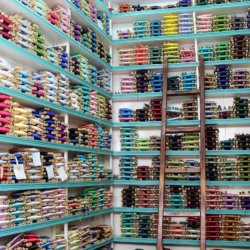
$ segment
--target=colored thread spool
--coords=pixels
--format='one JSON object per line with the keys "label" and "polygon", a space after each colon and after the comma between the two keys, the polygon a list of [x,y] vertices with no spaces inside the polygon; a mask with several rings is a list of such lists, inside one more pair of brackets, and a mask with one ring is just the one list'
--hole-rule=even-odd
{"label": "colored thread spool", "polygon": [[163,17],[162,23],[162,27],[163,35],[172,35],[179,34],[179,15],[175,13],[171,13],[173,14],[168,14]]}
{"label": "colored thread spool", "polygon": [[197,18],[196,24],[197,32],[212,32],[213,30],[213,15],[211,14],[201,14],[203,15],[198,15]]}

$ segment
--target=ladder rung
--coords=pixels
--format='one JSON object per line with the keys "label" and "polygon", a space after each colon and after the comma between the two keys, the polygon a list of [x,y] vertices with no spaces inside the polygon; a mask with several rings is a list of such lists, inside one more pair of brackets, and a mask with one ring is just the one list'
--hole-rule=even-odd
{"label": "ladder rung", "polygon": [[194,167],[192,168],[167,168],[165,169],[165,173],[200,173],[200,168],[198,167]]}
{"label": "ladder rung", "polygon": [[164,216],[169,217],[187,217],[192,216],[190,217],[195,216],[200,216],[200,212],[164,212]]}
{"label": "ladder rung", "polygon": [[200,127],[198,126],[194,126],[196,127],[167,127],[166,129],[166,133],[172,133],[187,132],[200,132]]}
{"label": "ladder rung", "polygon": [[172,91],[174,90],[168,91],[167,90],[167,95],[171,96],[190,95],[196,95],[200,93],[200,90],[198,89],[194,89],[196,90],[180,90]]}

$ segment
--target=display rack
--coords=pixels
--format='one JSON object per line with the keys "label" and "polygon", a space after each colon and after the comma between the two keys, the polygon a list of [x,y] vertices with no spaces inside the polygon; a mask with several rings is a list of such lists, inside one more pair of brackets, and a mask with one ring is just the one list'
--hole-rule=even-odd
{"label": "display rack", "polygon": [[[100,149],[41,141],[6,135],[0,135],[1,151],[5,151],[15,146],[35,147],[64,153],[65,160],[67,165],[71,154],[84,153],[93,153],[103,158],[106,167],[112,167],[116,178],[113,180],[95,181],[32,183],[0,184],[1,193],[38,189],[43,190],[47,189],[62,188],[69,191],[84,187],[109,187],[114,193],[114,204],[112,208],[41,222],[9,228],[0,229],[0,237],[6,237],[25,232],[51,228],[51,235],[55,235],[57,228],[64,228],[64,234],[67,239],[69,222],[88,221],[95,219],[107,222],[114,227],[114,237],[84,249],[93,250],[112,243],[115,250],[134,249],[135,244],[154,248],[157,244],[157,238],[132,238],[120,237],[121,231],[119,223],[121,213],[157,214],[160,210],[160,222],[163,216],[201,216],[201,240],[162,239],[162,234],[158,234],[158,249],[162,250],[163,245],[172,246],[183,246],[204,250],[208,247],[233,247],[237,249],[249,249],[249,242],[240,241],[206,240],[205,230],[206,226],[206,215],[233,215],[250,216],[249,210],[206,209],[205,198],[206,187],[219,187],[227,189],[243,187],[248,190],[250,181],[234,180],[226,180],[206,181],[205,156],[223,156],[234,157],[242,155],[250,155],[250,150],[205,150],[205,125],[215,125],[220,128],[229,129],[239,126],[244,127],[249,126],[250,118],[216,119],[205,119],[204,112],[204,103],[207,98],[230,98],[238,96],[249,97],[250,88],[236,89],[218,89],[204,90],[204,71],[211,71],[215,65],[230,65],[234,68],[250,68],[250,58],[241,59],[206,61],[198,60],[198,48],[200,44],[217,42],[227,40],[232,36],[239,35],[250,36],[250,29],[235,30],[215,32],[198,33],[196,29],[196,15],[205,13],[226,14],[245,13],[250,6],[250,1],[183,7],[147,11],[122,13],[112,12],[108,9],[117,5],[123,1],[107,0],[94,0],[98,10],[103,11],[111,18],[110,26],[113,32],[112,36],[106,34],[102,28],[95,23],[69,0],[44,1],[50,5],[61,4],[69,10],[71,17],[81,25],[92,28],[103,42],[106,49],[110,51],[113,61],[111,65],[38,14],[18,0],[12,0],[1,3],[1,10],[10,14],[19,14],[37,24],[53,44],[66,44],[70,54],[83,54],[93,66],[108,68],[112,73],[112,91],[107,91],[60,67],[5,39],[0,37],[1,56],[8,59],[18,65],[35,70],[48,70],[54,73],[61,73],[68,77],[71,83],[85,86],[96,91],[109,99],[113,106],[113,111],[118,110],[121,105],[131,105],[167,96],[162,92],[128,93],[120,93],[120,78],[132,71],[143,69],[151,71],[174,73],[172,72],[193,71],[198,75],[197,84],[200,88],[181,94],[200,96],[199,112],[200,116],[198,120],[167,121],[167,128],[164,124],[167,118],[163,116],[163,121],[131,122],[119,122],[114,114],[112,122],[45,100],[31,95],[22,93],[15,89],[0,86],[0,92],[9,95],[26,106],[35,108],[48,107],[61,116],[63,121],[68,124],[72,122],[93,123],[108,127],[113,135],[111,150]],[[146,134],[151,130],[158,134],[161,126],[175,132],[178,127],[199,126],[200,130],[200,150],[190,151],[186,150],[174,151],[161,148],[161,151],[121,151],[119,141],[119,129],[125,127],[134,127]],[[163,201],[163,196],[160,195],[160,209],[155,208],[138,208],[122,207],[120,203],[121,189],[128,186],[159,186],[162,194],[164,186],[195,186],[201,188],[201,209],[180,209],[164,208]],[[184,45],[192,43],[195,48],[196,61],[192,62],[159,64],[119,66],[117,51],[122,48],[133,47],[139,44],[157,46],[166,41],[179,42]],[[116,35],[117,27],[123,27],[137,20],[146,20],[161,19],[165,14],[174,13],[186,13],[190,11],[193,15],[194,30],[193,34],[184,34],[163,36],[122,39],[117,39]],[[161,156],[162,162],[160,180],[129,180],[119,179],[119,159],[123,156],[133,156],[142,161],[147,161],[154,156]],[[165,167],[164,160],[166,156],[177,157],[200,158],[200,180],[191,181],[185,180],[165,180]],[[161,232],[161,222],[159,224],[159,232]],[[139,1],[130,0],[135,4]]]}

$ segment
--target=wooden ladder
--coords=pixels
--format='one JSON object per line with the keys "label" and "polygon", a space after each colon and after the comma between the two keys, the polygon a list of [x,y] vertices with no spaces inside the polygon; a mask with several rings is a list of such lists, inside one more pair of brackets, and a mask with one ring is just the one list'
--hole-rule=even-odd
{"label": "wooden ladder", "polygon": [[[204,78],[204,58],[199,56],[199,89],[188,91],[190,90],[176,91],[168,91],[167,88],[168,68],[168,64],[167,59],[164,60],[163,73],[163,82],[162,105],[161,141],[160,160],[159,196],[158,219],[157,250],[163,250],[163,221],[165,216],[174,217],[184,217],[195,216],[200,217],[200,250],[206,250],[206,174],[205,167],[206,169],[205,159],[206,153],[205,130],[205,101]],[[164,203],[165,181],[165,172],[170,173],[200,173],[200,212],[164,212]],[[183,133],[183,132],[187,133],[192,132],[200,132],[200,169],[184,169],[178,168],[170,169],[166,169],[166,134],[169,133]],[[200,112],[200,122],[199,126],[171,127],[167,127],[167,96],[186,96],[188,95],[195,95],[199,96]]]}

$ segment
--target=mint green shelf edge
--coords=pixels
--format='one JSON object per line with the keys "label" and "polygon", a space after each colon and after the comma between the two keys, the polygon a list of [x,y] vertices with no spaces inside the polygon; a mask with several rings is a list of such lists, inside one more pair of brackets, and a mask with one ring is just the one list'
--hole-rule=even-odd
{"label": "mint green shelf edge", "polygon": [[[131,155],[146,156],[153,156],[160,155],[160,151],[113,151],[113,155],[116,156],[127,156]],[[199,151],[185,151],[181,150],[179,151],[168,151],[167,150],[166,155],[171,156],[187,156],[189,155],[194,156],[199,155]]]}
{"label": "mint green shelf edge", "polygon": [[112,44],[115,45],[125,45],[133,43],[157,42],[161,42],[165,41],[174,40],[194,39],[201,39],[215,37],[221,37],[237,35],[249,35],[250,33],[250,29],[245,29],[241,30],[233,30],[218,32],[211,32],[191,34],[182,34],[165,36],[151,37],[138,38],[122,39],[118,39],[112,40]]}
{"label": "mint green shelf edge", "polygon": [[[157,180],[114,180],[113,183],[114,186],[124,186],[128,185],[145,186],[155,186],[159,185],[159,181]],[[171,185],[188,186],[200,186],[200,181],[189,181],[185,180],[179,181],[166,180],[165,183],[165,185]]]}
{"label": "mint green shelf edge", "polygon": [[[121,94],[114,94],[112,95],[112,99],[118,99],[125,100],[129,98],[133,98],[136,100],[142,98],[161,98],[162,96],[162,92],[150,92],[148,93],[139,93]],[[246,94],[250,94],[250,88],[247,88],[243,89],[224,89],[206,90],[205,92],[206,96],[215,96],[222,95],[224,96],[229,95]]]}
{"label": "mint green shelf edge", "polygon": [[[161,126],[161,121],[150,121],[148,122],[121,122],[113,123],[113,127],[115,128],[126,127],[157,127]],[[168,126],[173,126],[194,125],[199,125],[199,120],[190,121],[188,120],[175,120],[173,121],[168,121]]]}
{"label": "mint green shelf edge", "polygon": [[[207,119],[206,122],[207,125],[230,125],[237,124],[239,125],[250,124],[250,118],[243,118],[241,119]],[[113,123],[113,127],[115,128],[126,127],[159,127],[161,126],[161,122],[159,121],[151,121],[147,122],[121,122]],[[200,125],[199,120],[195,120],[191,121],[187,120],[177,120],[173,121],[168,121],[168,126],[181,126],[196,125]]]}
{"label": "mint green shelf edge", "polygon": [[250,186],[250,181],[206,181],[206,185],[209,186]]}
{"label": "mint green shelf edge", "polygon": [[[118,237],[114,237],[113,240],[114,243],[125,243],[146,244],[156,244],[157,241],[156,238],[132,238]],[[199,245],[199,241],[195,240],[184,240],[168,239],[164,239],[163,242],[164,244],[179,245]]]}
{"label": "mint green shelf edge", "polygon": [[81,118],[97,123],[107,126],[112,126],[112,122],[107,121],[103,119],[89,115],[90,114],[85,114],[82,112],[77,111],[70,108],[66,106],[63,106],[59,104],[53,103],[50,102],[41,98],[38,98],[32,95],[21,93],[20,91],[9,88],[8,87],[0,86],[0,92],[22,100],[26,101],[30,103],[42,105],[50,108],[60,112],[67,113],[67,114]]}
{"label": "mint green shelf edge", "polygon": [[[132,238],[118,237],[114,237],[113,240],[114,243],[124,243],[131,244],[129,243],[142,244],[156,244],[157,241],[156,238]],[[219,241],[207,240],[206,243],[207,246],[219,246],[238,247],[248,247],[249,249],[249,241],[241,242],[243,241]],[[187,246],[185,245],[199,246],[200,242],[201,241],[195,240],[188,240],[168,239],[163,239],[163,244],[170,245],[182,245]]]}
{"label": "mint green shelf edge", "polygon": [[144,180],[146,181],[142,180],[114,180],[113,183],[114,186],[132,185],[147,186],[152,186],[157,185],[155,186],[159,185],[159,181],[155,180]]}
{"label": "mint green shelf edge", "polygon": [[[246,1],[248,2],[241,2],[222,4],[213,4],[201,6],[193,6],[187,7],[173,8],[156,10],[142,11],[139,12],[140,17],[141,16],[146,15],[153,15],[169,13],[178,13],[182,12],[199,11],[204,10],[208,12],[211,10],[228,8],[249,6],[250,2],[250,1]],[[136,16],[138,15],[138,12],[128,12],[126,13],[114,13],[110,16],[112,16],[112,18],[116,18]]]}
{"label": "mint green shelf edge", "polygon": [[58,66],[34,54],[25,49],[24,49],[17,45],[1,37],[0,38],[0,44],[2,44],[27,57],[45,66],[58,73],[64,74],[66,76],[71,80],[73,80],[79,84],[95,90],[104,96],[111,98],[112,96],[112,94],[107,92],[96,86],[88,83],[81,78]]}
{"label": "mint green shelf edge", "polygon": [[[236,215],[240,215],[249,216],[250,214],[250,210],[230,210],[220,209],[222,210],[214,209],[207,209],[206,212],[206,214],[213,215]],[[158,212],[158,208],[140,208],[122,207],[113,207],[113,212],[118,213],[123,213],[127,212],[132,213],[156,213]],[[175,213],[181,212],[185,213],[192,212],[200,212],[200,209],[179,209],[167,208],[163,210],[165,211],[163,212],[177,212]]]}
{"label": "mint green shelf edge", "polygon": [[[139,208],[121,207],[113,207],[113,212],[120,213],[126,212],[137,213],[156,213],[158,212],[158,208]],[[201,210],[199,209],[174,209],[168,208],[163,210],[165,211],[163,212],[198,212]]]}
{"label": "mint green shelf edge", "polygon": [[[0,184],[0,188],[1,192],[6,191],[31,190],[35,188],[38,189],[62,188],[84,187],[99,186],[125,186],[129,185],[144,186],[155,186],[159,185],[159,181],[155,180],[145,180],[147,181],[139,180],[111,180],[109,181],[90,181],[68,182],[56,182],[34,183],[27,183],[5,184]],[[250,186],[250,182],[246,181],[207,181],[206,184],[208,186],[220,186],[224,187],[229,186]],[[166,180],[165,185],[188,186],[199,186],[201,181],[178,181]]]}
{"label": "mint green shelf edge", "polygon": [[35,223],[21,226],[14,227],[12,228],[0,229],[0,237],[3,237],[11,235],[34,230],[48,227],[66,223],[77,221],[84,219],[93,217],[110,213],[112,212],[112,208],[107,208],[109,209],[105,209],[88,213],[73,216],[69,216],[67,217],[54,220],[50,220],[48,221]]}
{"label": "mint green shelf edge", "polygon": [[249,250],[250,245],[249,241],[242,242],[238,241],[219,241],[207,240],[206,242],[208,246],[220,246],[237,247],[245,247],[243,248],[247,247]]}
{"label": "mint green shelf edge", "polygon": [[152,238],[134,238],[130,237],[132,238],[118,237],[114,237],[113,240],[114,243],[128,243],[145,244],[156,244],[156,239]]}
{"label": "mint green shelf edge", "polygon": [[[113,66],[112,68],[113,72],[128,71],[144,69],[163,69],[163,64],[148,64],[144,65],[140,65],[122,66]],[[205,66],[209,66],[222,65],[226,64],[227,65],[249,64],[250,64],[250,58],[245,58],[247,59],[239,59],[225,60],[207,61],[205,62]],[[171,63],[169,64],[169,68],[181,68],[198,67],[200,63],[196,62],[190,62],[188,63]]]}
{"label": "mint green shelf edge", "polygon": [[250,214],[250,210],[230,210],[220,209],[222,210],[216,209],[207,209],[206,214],[213,215],[238,215],[249,216]]}
{"label": "mint green shelf edge", "polygon": [[26,183],[6,184],[0,184],[0,190],[1,192],[6,191],[15,191],[26,190],[41,189],[60,188],[67,188],[84,187],[103,186],[111,186],[113,183],[113,181],[76,181],[74,182],[54,182],[34,183]]}
{"label": "mint green shelf edge", "polygon": [[112,237],[111,239],[107,240],[104,240],[99,243],[92,245],[88,247],[81,249],[84,250],[94,250],[99,249],[99,248],[112,243],[113,241]]}
{"label": "mint green shelf edge", "polygon": [[18,0],[10,0],[22,10],[28,14],[36,18],[36,20],[42,23],[55,32],[68,41],[75,46],[80,48],[86,57],[86,54],[89,58],[90,57],[101,64],[105,67],[111,69],[111,65],[110,65],[102,59],[95,54],[93,53],[91,53],[91,51],[87,49],[82,45],[71,37],[65,33],[60,29],[56,26],[52,24],[47,20],[42,17],[31,9],[27,7]]}
{"label": "mint green shelf edge", "polygon": [[53,149],[58,150],[62,150],[74,152],[80,152],[85,153],[83,152],[89,153],[93,153],[107,155],[112,155],[112,151],[108,150],[102,150],[84,147],[80,146],[76,146],[68,144],[61,144],[52,142],[40,141],[27,138],[13,136],[5,135],[0,135],[0,141],[1,143],[14,144],[26,146],[37,147]]}
{"label": "mint green shelf edge", "polygon": [[[143,181],[145,180],[114,180],[113,183],[114,186],[124,186],[128,185],[147,186],[155,186],[159,185],[159,181],[155,180],[149,180]],[[243,186],[250,186],[250,182],[248,181],[207,181],[206,184],[208,186],[220,186],[224,187],[229,186],[234,186],[238,187]],[[200,181],[193,181],[183,180],[179,181],[167,180],[165,181],[165,185],[187,186],[200,186]]]}
{"label": "mint green shelf edge", "polygon": [[[131,156],[151,156],[160,155],[160,151],[113,151],[113,155],[116,156]],[[206,153],[207,156],[216,155],[248,155],[250,154],[250,150],[207,150]],[[178,151],[168,151],[167,150],[166,155],[171,156],[186,156],[190,155],[191,156],[195,156],[199,155],[199,151],[187,151],[182,150]]]}
{"label": "mint green shelf edge", "polygon": [[[146,64],[144,65],[140,65],[122,66],[113,66],[112,68],[113,72],[122,71],[140,70],[141,69],[163,69],[163,64]],[[168,67],[172,69],[173,68],[182,68],[195,67],[199,66],[199,63],[197,62],[191,62],[187,63],[170,63]]]}
{"label": "mint green shelf edge", "polygon": [[247,59],[239,59],[223,60],[207,61],[205,62],[205,66],[209,66],[224,65],[232,65],[245,64],[249,64],[250,62],[250,58],[245,58]]}
{"label": "mint green shelf edge", "polygon": [[71,9],[72,10],[80,15],[82,19],[83,18],[88,24],[88,25],[95,29],[98,33],[102,35],[107,41],[111,43],[111,37],[110,37],[96,24],[87,16],[80,10],[69,0],[65,0],[65,2]]}
{"label": "mint green shelf edge", "polygon": [[207,156],[216,155],[248,155],[250,154],[250,150],[207,150],[206,153]]}

